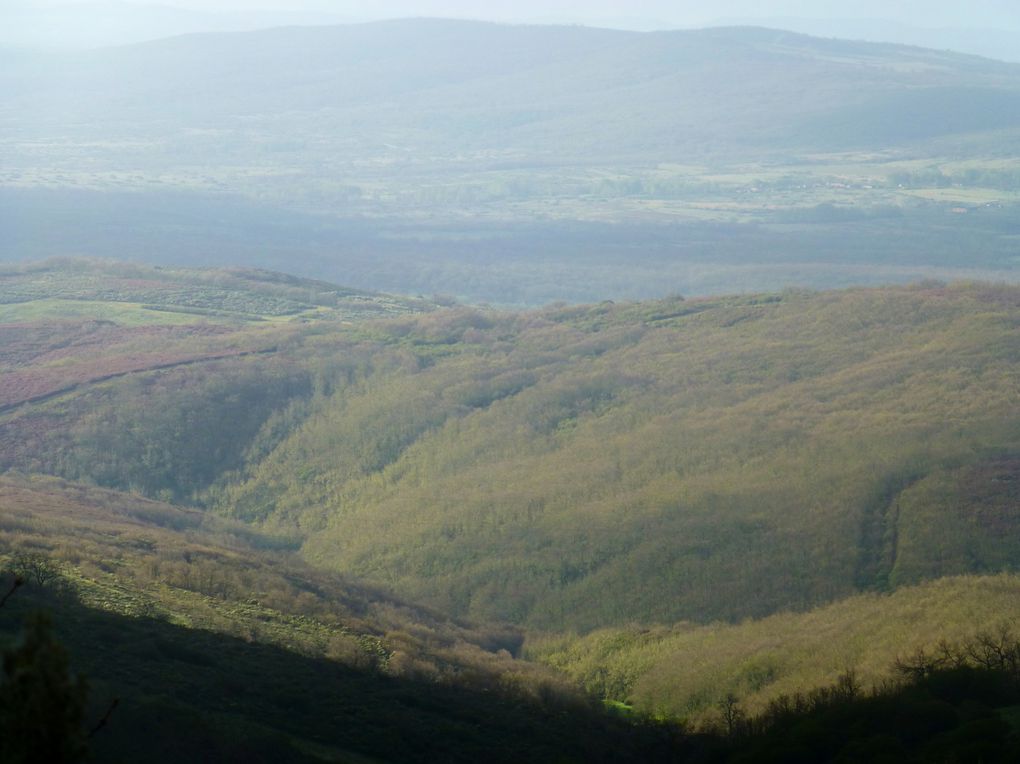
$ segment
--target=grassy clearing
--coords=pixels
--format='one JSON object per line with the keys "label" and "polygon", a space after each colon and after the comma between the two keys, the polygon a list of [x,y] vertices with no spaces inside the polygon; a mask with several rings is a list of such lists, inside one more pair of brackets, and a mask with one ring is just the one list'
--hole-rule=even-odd
{"label": "grassy clearing", "polygon": [[45,322],[56,321],[109,321],[126,327],[161,325],[186,325],[207,322],[209,317],[196,314],[183,313],[166,310],[154,311],[139,303],[104,301],[88,301],[57,299],[37,299],[18,303],[0,304],[0,324]]}

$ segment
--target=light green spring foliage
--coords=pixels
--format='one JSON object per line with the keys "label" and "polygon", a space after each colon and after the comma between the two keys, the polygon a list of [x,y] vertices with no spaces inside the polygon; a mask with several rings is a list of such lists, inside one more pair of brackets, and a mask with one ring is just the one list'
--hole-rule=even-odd
{"label": "light green spring foliage", "polygon": [[383,590],[310,568],[293,554],[294,542],[269,538],[244,526],[194,510],[50,477],[7,475],[0,477],[0,572],[22,575],[28,590],[61,589],[87,607],[140,619],[155,619],[184,627],[229,635],[250,642],[273,644],[312,658],[327,658],[361,670],[378,670],[394,676],[426,679],[470,686],[488,683],[536,694],[544,684],[574,692],[572,683],[548,667],[513,659],[523,639],[518,630],[501,625],[472,625],[400,599]]}
{"label": "light green spring foliage", "polygon": [[[302,540],[304,557],[316,564],[391,585],[400,593],[459,615],[511,621],[541,629],[586,631],[610,625],[761,617],[788,608],[803,610],[866,590],[882,591],[942,575],[1002,570],[1016,562],[1017,503],[1011,489],[1020,451],[1019,291],[1005,286],[930,284],[916,287],[562,307],[509,315],[457,307],[377,322],[309,319],[270,331],[278,343],[251,345],[261,325],[236,328],[217,342],[261,350],[244,357],[219,359],[183,351],[209,343],[208,332],[176,327],[174,345],[194,363],[90,384],[82,368],[104,346],[97,341],[67,347],[59,364],[38,365],[36,349],[46,347],[48,326],[13,327],[10,381],[43,372],[50,390],[75,380],[68,393],[0,415],[0,459],[3,467],[54,474],[198,505]],[[149,345],[158,359],[161,340],[107,327],[104,331]],[[155,278],[123,285],[151,289]]]}
{"label": "light green spring foliage", "polygon": [[458,613],[513,620],[541,628],[586,630],[609,624],[763,616],[784,608],[806,608],[852,594],[948,573],[1000,568],[1015,558],[1000,529],[1015,522],[1015,511],[1000,511],[994,522],[975,521],[952,565],[924,534],[944,538],[976,504],[1003,499],[960,494],[967,506],[941,512],[919,498],[928,485],[962,480],[967,470],[1012,470],[1008,457],[1020,447],[1016,290],[983,286],[892,289],[566,308],[508,317],[455,311],[389,325],[380,337],[389,354],[376,352],[373,371],[317,399],[305,422],[215,498],[220,511],[306,534],[305,555],[316,563],[391,583],[400,591]]}
{"label": "light green spring foliage", "polygon": [[784,613],[738,624],[697,625],[683,622],[672,627],[631,627],[600,630],[579,638],[577,634],[534,638],[526,647],[527,656],[561,668],[601,697],[623,701],[651,714],[700,720],[710,717],[719,701],[732,692],[746,712],[760,712],[775,697],[831,684],[842,673],[851,669],[865,688],[891,680],[893,663],[922,649],[930,651],[943,639],[951,643],[968,640],[978,632],[1020,618],[1020,577],[1004,575],[950,577],[886,594],[868,593],[804,613]]}
{"label": "light green spring foliage", "polygon": [[957,574],[967,571],[988,571],[1015,568],[1020,557],[1020,539],[1015,532],[1017,517],[1020,512],[1020,463],[1015,459],[1004,459],[990,463],[934,472],[905,491],[892,508],[898,519],[899,538],[898,553],[890,575],[892,585],[915,583],[926,578]]}
{"label": "light green spring foliage", "polygon": [[430,309],[427,301],[388,296],[254,268],[172,268],[89,258],[52,258],[41,262],[0,267],[0,323],[53,322],[88,319],[109,321],[123,327],[198,323],[235,325],[250,322],[284,322],[295,319],[353,320],[401,314]]}
{"label": "light green spring foliage", "polygon": [[[520,634],[500,627],[478,629],[311,569],[282,549],[297,549],[313,564],[391,586],[401,596],[484,621],[501,619],[559,636],[531,637],[531,655],[562,669],[598,694],[652,713],[702,718],[730,691],[751,711],[781,693],[825,685],[849,667],[866,683],[881,681],[895,657],[944,637],[955,640],[1016,611],[1017,579],[1010,575],[932,579],[1014,569],[1020,556],[1020,289],[982,284],[944,285],[577,306],[511,314],[455,307],[413,316],[426,305],[382,299],[388,320],[368,322],[362,314],[327,315],[343,291],[266,274],[270,288],[240,288],[237,275],[115,271],[116,291],[89,266],[72,265],[47,286],[46,270],[14,272],[29,307],[55,290],[78,291],[81,305],[153,304],[165,307],[168,327],[157,332],[121,315],[117,323],[79,324],[80,312],[48,319],[29,311],[3,331],[0,390],[13,403],[0,413],[0,467],[29,473],[0,480],[4,556],[30,547],[55,561],[84,602],[130,615],[159,617],[408,676],[445,680],[470,675],[534,689],[554,679],[540,667],[510,660]],[[208,514],[34,474],[48,473],[202,507]],[[224,300],[260,310],[242,321],[222,309]],[[310,296],[300,313],[275,315],[299,295]],[[211,311],[192,327],[178,321],[192,309]],[[128,360],[122,376],[109,377],[109,359]]]}

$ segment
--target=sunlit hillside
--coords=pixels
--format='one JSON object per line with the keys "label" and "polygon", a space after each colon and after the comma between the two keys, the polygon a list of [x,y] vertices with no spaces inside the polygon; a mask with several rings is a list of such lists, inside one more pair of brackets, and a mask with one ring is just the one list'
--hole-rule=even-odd
{"label": "sunlit hillside", "polygon": [[[111,378],[87,378],[89,365],[122,328],[115,324],[89,328],[90,342],[62,340],[68,322],[14,324],[6,330],[34,349],[8,359],[9,406],[0,427],[5,467],[66,476],[198,506],[294,539],[313,564],[361,575],[450,612],[555,629],[757,616],[953,574],[1004,570],[1016,561],[1014,481],[1018,445],[1017,290],[988,284],[918,287],[553,308],[514,315],[455,307],[377,321],[324,319],[250,322],[241,327],[146,334],[150,354]],[[67,346],[52,357],[38,352],[47,341]],[[190,361],[165,361],[157,346]],[[38,396],[18,391],[37,378]]]}
{"label": "sunlit hillside", "polygon": [[[0,588],[12,587],[0,626],[7,642],[33,607],[44,605],[93,687],[88,713],[98,719],[110,697],[125,698],[122,726],[95,748],[116,759],[130,750],[213,751],[250,761],[472,759],[498,739],[504,760],[656,760],[723,761],[741,755],[743,739],[719,737],[720,707],[736,702],[761,747],[801,717],[776,716],[776,703],[805,692],[799,715],[855,699],[826,689],[849,669],[880,693],[859,709],[941,689],[887,683],[897,658],[942,640],[971,640],[1015,612],[1013,570],[1017,562],[1018,289],[970,283],[583,305],[510,313],[367,293],[261,271],[174,270],[96,261],[55,261],[4,271],[0,360]],[[709,726],[693,737],[645,715]]]}
{"label": "sunlit hillside", "polygon": [[[523,0],[502,18],[542,12],[541,24],[398,16],[422,0],[379,0],[374,22],[326,24],[300,0],[285,10],[225,13],[217,0],[198,10],[114,2],[9,0],[0,28],[0,764],[132,763],[351,764],[457,763],[624,764],[1003,763],[1020,757],[1020,64],[944,50],[801,34],[735,22],[666,31],[650,18],[623,29],[556,25],[557,3]],[[685,14],[770,13],[794,0],[729,0]],[[941,18],[1007,19],[974,3]],[[682,13],[649,0],[627,14]],[[573,18],[609,13],[612,3],[587,3]],[[84,19],[77,30],[40,29],[70,18]],[[919,13],[884,7],[885,22]],[[984,51],[1012,33],[988,32]]]}
{"label": "sunlit hillside", "polygon": [[527,646],[527,655],[565,670],[597,695],[632,705],[646,713],[703,722],[715,718],[721,701],[733,694],[747,713],[757,714],[782,695],[829,685],[850,670],[865,689],[896,680],[896,660],[909,660],[920,650],[938,656],[940,643],[963,643],[982,633],[996,635],[1003,626],[1015,627],[1020,616],[1020,580],[1013,574],[993,576],[949,577],[889,593],[859,595],[803,613],[784,613],[734,624],[699,625],[685,622],[669,626],[637,626],[599,630],[585,636],[540,636]]}
{"label": "sunlit hillside", "polygon": [[[260,762],[375,761],[473,761],[497,741],[500,751],[489,758],[508,762],[537,757],[583,762],[602,755],[640,761],[654,748],[654,739],[603,713],[571,680],[549,668],[512,658],[522,639],[513,629],[473,626],[396,598],[383,590],[310,569],[282,542],[196,511],[58,479],[7,475],[0,478],[0,596],[9,595],[0,614],[0,649],[7,649],[31,612],[45,607],[73,658],[73,669],[87,676],[91,724],[117,699],[108,727],[89,744],[101,761],[160,761],[199,760]],[[7,694],[0,694],[0,707],[8,714]],[[11,590],[16,573],[24,584]]]}

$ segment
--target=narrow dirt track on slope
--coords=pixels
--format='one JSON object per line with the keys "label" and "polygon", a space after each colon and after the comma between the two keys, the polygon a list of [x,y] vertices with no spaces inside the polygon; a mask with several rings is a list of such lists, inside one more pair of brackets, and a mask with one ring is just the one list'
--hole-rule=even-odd
{"label": "narrow dirt track on slope", "polygon": [[147,366],[141,366],[98,376],[40,394],[6,404],[0,405],[0,414],[5,414],[24,406],[44,402],[51,399],[74,392],[82,388],[133,374],[170,369],[230,358],[238,358],[256,355],[271,354],[277,352],[278,348],[274,346],[266,349],[238,351],[186,359]]}

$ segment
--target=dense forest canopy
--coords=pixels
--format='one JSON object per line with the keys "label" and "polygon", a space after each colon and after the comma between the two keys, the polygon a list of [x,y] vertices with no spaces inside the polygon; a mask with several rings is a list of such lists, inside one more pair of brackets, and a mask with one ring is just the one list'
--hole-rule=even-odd
{"label": "dense forest canopy", "polygon": [[[108,272],[98,299],[123,311],[121,321],[9,323],[1,439],[5,468],[60,475],[196,506],[299,539],[306,559],[378,580],[452,612],[552,628],[588,629],[639,620],[739,618],[828,602],[860,591],[887,590],[948,574],[1000,571],[1011,565],[1017,455],[1017,290],[1010,287],[932,284],[913,287],[567,307],[512,313],[408,303],[307,285],[256,281],[260,305],[222,310],[228,291],[218,284],[209,306],[139,303],[179,292],[154,280],[116,281]],[[10,274],[11,295],[64,280],[75,301],[20,298],[13,309],[80,307],[87,275],[38,271]],[[362,310],[397,317],[351,322],[344,298]]]}
{"label": "dense forest canopy", "polygon": [[922,48],[818,38],[754,26],[654,32],[418,19],[175,37],[123,47],[59,52],[0,47],[0,760],[24,761],[478,761],[636,762],[867,761],[1013,761],[1020,749],[1020,577],[1020,292],[1015,242],[1020,234],[1020,65]]}
{"label": "dense forest canopy", "polygon": [[[42,602],[77,625],[57,627],[96,682],[86,714],[98,715],[110,696],[129,697],[123,729],[97,748],[112,754],[138,744],[131,732],[156,713],[168,720],[151,738],[166,741],[184,719],[218,706],[223,688],[195,684],[143,703],[151,685],[168,681],[166,660],[204,663],[211,649],[238,672],[266,658],[303,677],[310,670],[358,694],[373,712],[417,724],[404,705],[424,693],[444,692],[440,737],[406,738],[417,751],[448,744],[468,758],[477,745],[468,708],[489,709],[505,726],[484,723],[489,738],[529,730],[507,754],[591,760],[592,750],[544,742],[601,724],[605,734],[588,741],[620,757],[729,756],[720,740],[605,720],[598,699],[628,714],[655,714],[718,730],[734,709],[768,718],[785,694],[823,687],[851,662],[864,681],[882,685],[903,652],[973,635],[974,624],[1013,613],[1017,469],[1018,289],[999,285],[926,283],[910,287],[593,304],[508,312],[392,297],[256,270],[189,270],[69,259],[9,269],[1,274],[0,562],[32,587],[11,601]],[[280,761],[327,737],[333,750],[407,759],[407,750],[374,744],[371,729],[323,737],[318,715],[255,732],[269,708],[251,706],[238,713],[216,711],[188,745],[250,757],[222,732],[248,730]],[[89,644],[119,644],[138,680],[123,679]],[[276,672],[260,680],[277,701],[288,678]],[[810,636],[841,633],[819,649]],[[872,638],[869,650],[859,650],[860,628]]]}

